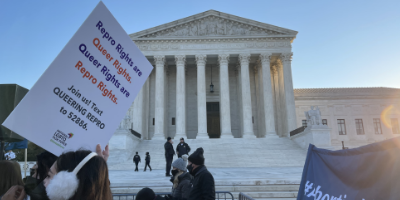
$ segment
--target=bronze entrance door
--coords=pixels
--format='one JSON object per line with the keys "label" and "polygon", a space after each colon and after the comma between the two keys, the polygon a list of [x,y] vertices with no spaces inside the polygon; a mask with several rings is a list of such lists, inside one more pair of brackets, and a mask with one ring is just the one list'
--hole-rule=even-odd
{"label": "bronze entrance door", "polygon": [[219,102],[207,102],[207,131],[210,138],[220,138],[221,133],[220,128],[220,117],[219,106]]}

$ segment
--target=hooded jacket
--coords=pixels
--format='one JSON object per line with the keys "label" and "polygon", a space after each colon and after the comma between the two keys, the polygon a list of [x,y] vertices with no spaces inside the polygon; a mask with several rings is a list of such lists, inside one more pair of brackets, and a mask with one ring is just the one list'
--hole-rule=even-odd
{"label": "hooded jacket", "polygon": [[207,170],[206,166],[202,165],[195,169],[193,173],[195,174],[192,180],[192,189],[189,196],[188,200],[215,200],[215,184],[214,179],[211,173]]}

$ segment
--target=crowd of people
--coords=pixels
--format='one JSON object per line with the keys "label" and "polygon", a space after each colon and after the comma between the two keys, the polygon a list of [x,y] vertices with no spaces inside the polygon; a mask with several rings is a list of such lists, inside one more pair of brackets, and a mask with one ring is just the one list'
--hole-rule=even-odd
{"label": "crowd of people", "polygon": [[[88,150],[81,150],[66,152],[57,157],[49,152],[45,151],[37,156],[36,164],[32,169],[30,176],[22,179],[20,166],[18,162],[7,160],[0,161],[0,200],[107,200],[113,200],[111,190],[107,162],[109,155],[108,145],[103,151],[100,145],[97,145],[95,153]],[[166,152],[165,156],[167,164],[167,176],[171,176],[170,180],[171,184],[171,195],[157,196],[151,188],[144,188],[137,193],[136,200],[202,200],[215,199],[215,185],[213,176],[207,169],[205,165],[204,151],[201,147],[188,156],[190,149],[189,145],[185,143],[182,137],[181,142],[177,145],[176,152],[179,158],[172,162],[175,152],[172,146],[172,139],[168,138],[166,144],[164,145]],[[147,166],[151,169],[149,152],[146,152],[146,162],[145,171]],[[136,165],[141,161],[137,151],[133,159]]]}

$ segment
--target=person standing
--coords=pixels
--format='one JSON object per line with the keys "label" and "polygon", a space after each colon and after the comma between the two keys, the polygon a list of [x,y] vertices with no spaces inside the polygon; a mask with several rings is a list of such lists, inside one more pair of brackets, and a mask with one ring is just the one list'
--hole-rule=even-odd
{"label": "person standing", "polygon": [[184,142],[184,138],[181,138],[180,141],[181,142],[177,145],[176,149],[177,155],[178,153],[178,158],[179,158],[183,157],[181,156],[186,154],[188,155],[190,151],[191,150],[189,145],[188,144]]}
{"label": "person standing", "polygon": [[167,141],[164,145],[165,150],[166,166],[166,175],[167,177],[171,176],[170,173],[172,161],[175,154],[175,152],[172,144],[174,144],[170,136],[169,138],[168,136]]}
{"label": "person standing", "polygon": [[186,168],[187,166],[188,155],[183,155],[182,157],[175,160],[172,164],[173,169],[171,170],[172,176],[170,181],[173,183],[172,190],[172,196],[174,200],[187,200],[190,194],[191,188],[191,183],[190,183],[192,178],[189,172],[188,173]]}
{"label": "person standing", "polygon": [[151,172],[152,170],[150,164],[150,157],[149,152],[146,152],[146,155],[145,160],[146,162],[144,170],[145,172],[148,165],[149,168]]}
{"label": "person standing", "polygon": [[205,159],[203,155],[204,151],[201,147],[191,154],[188,159],[189,161],[187,168],[189,172],[193,177],[192,182],[192,189],[189,196],[188,200],[215,200],[215,184],[214,179],[211,173],[209,172],[204,164]]}
{"label": "person standing", "polygon": [[139,155],[138,156],[138,152],[136,152],[136,154],[133,158],[133,160],[136,166],[135,171],[139,171],[138,169],[138,165],[140,161],[141,163],[141,159]]}

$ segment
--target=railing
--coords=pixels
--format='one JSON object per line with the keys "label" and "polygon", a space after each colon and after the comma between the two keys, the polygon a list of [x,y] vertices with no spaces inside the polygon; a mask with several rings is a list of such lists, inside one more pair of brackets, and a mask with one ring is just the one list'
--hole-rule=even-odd
{"label": "railing", "polygon": [[239,194],[239,200],[253,200],[255,199],[241,192]]}
{"label": "railing", "polygon": [[129,129],[131,133],[135,136],[139,138],[141,138],[141,134],[137,132],[132,129]]}
{"label": "railing", "polygon": [[[234,200],[234,198],[231,192],[223,191],[216,191],[215,198],[215,199],[220,200]],[[113,194],[113,200],[134,200],[137,195],[137,193],[127,193],[123,194]],[[156,195],[158,195],[162,196],[171,195],[171,193],[169,192],[165,193],[156,193]],[[248,200],[253,200],[250,196]]]}
{"label": "railing", "polygon": [[293,136],[300,133],[304,131],[306,127],[305,126],[301,126],[303,127],[300,127],[290,132],[290,136]]}
{"label": "railing", "polygon": [[[216,195],[216,198],[214,198],[219,200],[222,199],[227,200],[229,199],[234,200],[234,198],[231,192],[225,191],[218,191],[214,192],[216,193],[215,197]],[[231,196],[227,198],[227,195]]]}

